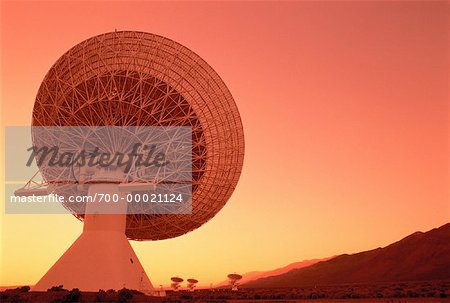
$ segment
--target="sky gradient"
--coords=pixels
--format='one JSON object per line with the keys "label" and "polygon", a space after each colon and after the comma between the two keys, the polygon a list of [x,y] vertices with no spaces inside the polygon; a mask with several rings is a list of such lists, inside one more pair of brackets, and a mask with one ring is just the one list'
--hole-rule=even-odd
{"label": "sky gradient", "polygon": [[[166,36],[186,46],[201,56],[218,72],[234,96],[242,117],[246,141],[246,152],[241,179],[230,201],[215,218],[197,230],[178,238],[153,242],[131,243],[154,285],[168,285],[170,276],[195,277],[203,286],[224,280],[228,273],[271,269],[302,260],[356,252],[386,245],[418,230],[426,231],[450,221],[449,182],[449,8],[448,2],[174,2],[31,2],[1,1],[1,97],[3,125],[29,125],[35,96],[40,84],[49,68],[69,48],[93,35],[116,30],[138,30]],[[0,285],[34,284],[82,232],[82,224],[71,215],[6,215],[1,212]]]}

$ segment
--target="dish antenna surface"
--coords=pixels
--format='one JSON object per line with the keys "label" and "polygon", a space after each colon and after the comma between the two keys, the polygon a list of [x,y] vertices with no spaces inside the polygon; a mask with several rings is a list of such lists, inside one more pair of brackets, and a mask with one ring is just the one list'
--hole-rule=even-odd
{"label": "dish antenna surface", "polygon": [[231,290],[236,291],[238,290],[238,282],[241,278],[242,280],[242,275],[241,275],[234,273],[232,274],[230,274],[227,276],[229,280],[229,282],[232,288],[231,289]]}
{"label": "dish antenna surface", "polygon": [[[40,87],[35,101],[32,118],[32,133],[33,145],[57,144],[67,149],[83,149],[89,140],[81,133],[71,135],[71,140],[46,137],[38,129],[42,127],[189,127],[191,143],[189,152],[192,170],[188,181],[178,182],[191,188],[191,211],[187,213],[148,213],[136,211],[133,206],[120,204],[126,211],[122,214],[100,214],[88,210],[93,206],[83,204],[63,203],[78,219],[84,221],[83,233],[35,286],[33,290],[44,291],[53,286],[62,284],[67,288],[78,288],[84,291],[97,291],[101,289],[120,289],[124,287],[158,295],[128,241],[133,240],[142,241],[174,238],[196,229],[212,218],[225,204],[235,189],[242,169],[244,153],[244,141],[243,128],[238,110],[231,94],[217,73],[198,55],[175,41],[154,34],[132,31],[116,31],[95,36],[76,45],[60,57],[48,72]],[[46,162],[36,161],[47,188],[46,193],[57,193],[66,197],[80,191],[91,196],[104,192],[121,197],[127,193],[139,191],[150,192],[166,180],[147,176],[146,172],[132,168],[126,171],[112,166],[107,168],[95,166],[83,171],[72,166],[66,171],[52,167]],[[128,136],[101,136],[97,133],[100,142],[111,148],[111,152],[117,152],[121,146],[126,146],[135,134]],[[71,182],[61,182],[61,173],[73,175]],[[81,176],[90,176],[82,185],[79,181]]]}
{"label": "dish antenna surface", "polygon": [[194,291],[194,287],[195,289],[197,282],[198,284],[198,280],[194,279],[190,278],[192,279],[187,279],[188,284],[187,286],[190,291]]}
{"label": "dish antenna surface", "polygon": [[174,291],[179,291],[177,290],[181,287],[181,283],[185,280],[179,277],[172,277],[171,280],[172,281],[171,286]]}

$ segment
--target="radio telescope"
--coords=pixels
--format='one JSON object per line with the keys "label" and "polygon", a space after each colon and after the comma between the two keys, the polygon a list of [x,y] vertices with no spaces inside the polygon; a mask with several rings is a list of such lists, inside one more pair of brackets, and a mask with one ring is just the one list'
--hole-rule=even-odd
{"label": "radio telescope", "polygon": [[179,291],[177,290],[181,287],[181,283],[185,280],[179,277],[172,277],[171,280],[172,281],[171,286],[172,287],[174,291]]}
{"label": "radio telescope", "polygon": [[[47,73],[37,93],[32,116],[32,135],[33,143],[45,141],[34,129],[35,127],[110,126],[130,127],[153,126],[191,126],[192,146],[192,173],[189,185],[192,189],[192,211],[188,214],[134,214],[113,215],[85,213],[72,204],[63,205],[85,224],[82,234],[35,286],[33,290],[42,291],[56,285],[88,291],[126,288],[139,290],[149,294],[158,295],[128,241],[162,240],[177,237],[196,229],[212,218],[225,204],[236,187],[242,168],[244,153],[244,140],[242,124],[238,110],[231,94],[217,73],[199,56],[180,44],[164,37],[148,33],[131,31],[116,31],[95,36],[76,45],[60,57]],[[115,170],[113,181],[105,184],[84,183],[85,191],[91,195],[101,191],[120,195],[132,189],[135,178]],[[40,194],[58,193],[66,196],[72,193],[74,184],[60,184],[54,170],[44,164],[37,163],[45,184]],[[120,137],[120,142],[115,138],[109,138],[114,145],[126,144],[127,137]],[[89,173],[101,176],[102,169],[95,169]],[[151,190],[151,184],[141,190]]]}
{"label": "radio telescope", "polygon": [[190,291],[194,291],[194,287],[195,289],[197,282],[198,284],[198,280],[194,279],[187,279],[188,284],[187,286]]}
{"label": "radio telescope", "polygon": [[242,280],[242,275],[241,275],[234,273],[232,274],[230,274],[227,276],[229,280],[229,282],[232,288],[231,289],[231,290],[236,291],[238,290],[238,282],[241,278]]}

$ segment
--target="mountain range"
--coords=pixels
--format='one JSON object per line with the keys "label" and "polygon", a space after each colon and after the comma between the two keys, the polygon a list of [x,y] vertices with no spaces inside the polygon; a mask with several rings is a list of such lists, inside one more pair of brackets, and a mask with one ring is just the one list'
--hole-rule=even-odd
{"label": "mountain range", "polygon": [[[239,284],[243,284],[262,278],[279,275],[286,273],[294,269],[297,269],[305,267],[310,266],[319,262],[328,260],[333,257],[328,257],[330,258],[316,259],[306,260],[289,264],[289,265],[279,268],[271,270],[265,271],[254,271],[246,273],[241,276],[243,277],[239,282]],[[229,281],[225,280],[213,286],[216,287],[223,287],[229,285]]]}
{"label": "mountain range", "polygon": [[316,285],[324,285],[354,283],[368,283],[439,280],[450,280],[450,223],[426,232],[416,232],[388,246],[353,254],[345,254],[301,268],[295,268],[284,273],[259,278],[252,281],[242,283],[242,287],[261,288],[290,287],[298,287]]}

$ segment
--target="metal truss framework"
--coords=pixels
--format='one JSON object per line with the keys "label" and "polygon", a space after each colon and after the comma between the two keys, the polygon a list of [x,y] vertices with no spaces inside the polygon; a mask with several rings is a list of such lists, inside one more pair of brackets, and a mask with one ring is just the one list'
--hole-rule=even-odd
{"label": "metal truss framework", "polygon": [[[167,38],[143,32],[119,31],[96,36],[82,42],[65,53],[49,70],[38,92],[33,111],[32,126],[190,126],[192,130],[192,214],[178,215],[174,214],[154,215],[134,214],[127,215],[126,236],[133,240],[156,240],[177,237],[197,228],[212,218],[225,204],[236,187],[242,168],[244,153],[244,140],[243,129],[239,113],[231,94],[217,73],[199,56],[187,48]],[[47,167],[39,167],[45,179],[52,180],[52,170]],[[83,216],[69,205],[65,205],[82,221]],[[67,186],[60,186],[59,191],[67,194],[71,189]],[[33,136],[34,142],[40,139]]]}

